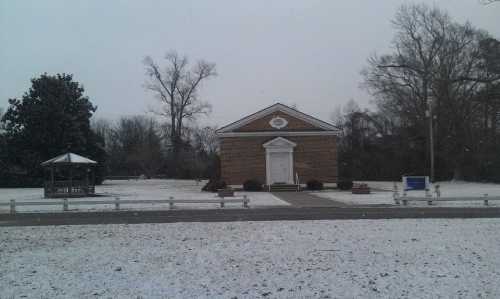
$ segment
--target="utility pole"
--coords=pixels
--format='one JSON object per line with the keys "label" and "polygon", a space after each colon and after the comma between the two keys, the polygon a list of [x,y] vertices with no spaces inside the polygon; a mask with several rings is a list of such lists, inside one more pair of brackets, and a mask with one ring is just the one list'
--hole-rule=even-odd
{"label": "utility pole", "polygon": [[429,136],[430,156],[430,180],[432,184],[434,181],[435,172],[434,167],[434,148],[433,127],[433,120],[432,105],[432,101],[429,97],[427,100],[428,108],[427,113],[428,111],[429,123]]}

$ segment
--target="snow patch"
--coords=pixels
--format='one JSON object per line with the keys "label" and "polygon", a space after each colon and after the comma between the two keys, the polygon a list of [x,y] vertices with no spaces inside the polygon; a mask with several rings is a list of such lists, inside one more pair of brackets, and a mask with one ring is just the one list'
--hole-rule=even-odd
{"label": "snow patch", "polygon": [[[320,197],[337,201],[353,205],[375,205],[379,204],[390,205],[394,204],[392,189],[393,191],[394,182],[365,181],[360,183],[367,183],[372,190],[371,194],[352,194],[351,191],[332,190],[328,190],[312,193]],[[487,193],[490,196],[500,196],[500,184],[488,183],[460,182],[446,182],[439,182],[435,183],[440,185],[441,197],[464,197],[469,196],[480,197]],[[458,201],[438,202],[434,201],[432,206],[469,207],[484,207],[483,201]],[[413,197],[425,197],[425,191],[409,191],[406,196]],[[408,206],[417,206],[428,207],[427,202],[409,202]],[[490,201],[489,206],[500,206],[500,201]],[[402,182],[396,182],[397,186],[401,196],[402,194]],[[432,183],[431,193],[435,190]]]}
{"label": "snow patch", "polygon": [[391,220],[366,220],[199,223],[23,227],[4,227],[0,233],[0,289],[4,298],[83,298],[97,297],[110,298],[253,298],[260,297],[283,298],[432,298],[440,297],[461,298],[500,298],[500,239],[498,235],[500,219],[395,219]]}
{"label": "snow patch", "polygon": [[[70,211],[85,210],[110,210],[114,209],[114,205],[85,205],[71,206],[71,200],[89,200],[112,199],[118,197],[124,200],[153,200],[168,199],[172,196],[175,199],[188,199],[205,200],[218,198],[215,193],[206,192],[202,192],[201,189],[205,182],[199,182],[192,180],[167,180],[154,179],[150,180],[112,180],[106,181],[101,185],[96,187],[96,193],[103,195],[103,197],[93,197],[72,199],[68,199]],[[6,188],[0,190],[0,202],[9,202],[11,198],[20,201],[59,201],[62,199],[47,199],[43,198],[43,188]],[[275,206],[285,206],[289,204],[267,192],[236,192],[235,195],[240,196],[247,195],[250,201],[249,207]],[[62,211],[62,205],[52,206],[22,206],[16,207],[16,211],[25,212],[54,211]],[[169,209],[169,204],[139,204],[129,205],[121,204],[120,209],[139,209],[144,210]],[[179,209],[213,209],[220,208],[220,204],[208,203],[203,203],[199,204],[176,204],[175,207]],[[226,204],[224,208],[242,208],[242,204]],[[0,206],[0,213],[9,213],[9,207],[7,206]]]}

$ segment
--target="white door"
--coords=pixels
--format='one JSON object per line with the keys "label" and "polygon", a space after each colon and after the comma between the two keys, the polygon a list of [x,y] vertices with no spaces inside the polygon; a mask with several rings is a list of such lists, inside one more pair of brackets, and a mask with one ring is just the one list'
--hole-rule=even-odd
{"label": "white door", "polygon": [[271,183],[289,183],[290,166],[290,153],[281,153],[270,153],[270,167]]}

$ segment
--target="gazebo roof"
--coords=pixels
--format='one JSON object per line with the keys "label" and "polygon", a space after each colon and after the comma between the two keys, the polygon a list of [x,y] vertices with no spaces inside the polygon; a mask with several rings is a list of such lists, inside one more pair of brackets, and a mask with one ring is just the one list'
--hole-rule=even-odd
{"label": "gazebo roof", "polygon": [[51,159],[40,164],[43,166],[53,165],[70,164],[97,164],[97,162],[82,156],[72,153],[68,152],[68,153],[63,154]]}

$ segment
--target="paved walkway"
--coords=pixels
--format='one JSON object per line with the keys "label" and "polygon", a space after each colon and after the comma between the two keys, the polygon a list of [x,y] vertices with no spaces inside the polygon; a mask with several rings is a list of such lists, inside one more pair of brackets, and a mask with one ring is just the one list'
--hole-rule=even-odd
{"label": "paved walkway", "polygon": [[328,199],[322,198],[306,192],[273,192],[272,194],[277,197],[287,202],[293,206],[302,208],[305,207],[345,207],[349,205],[347,205],[341,202],[335,201]]}

